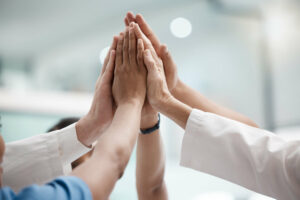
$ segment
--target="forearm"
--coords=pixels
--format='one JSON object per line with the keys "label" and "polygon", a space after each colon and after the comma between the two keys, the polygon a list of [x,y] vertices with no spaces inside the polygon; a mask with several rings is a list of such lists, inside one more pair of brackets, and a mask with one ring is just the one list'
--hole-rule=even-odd
{"label": "forearm", "polygon": [[183,103],[178,100],[172,96],[171,96],[166,100],[164,100],[157,105],[157,110],[172,120],[176,123],[182,128],[185,129],[187,121],[192,110],[192,109],[190,106]]}
{"label": "forearm", "polygon": [[167,192],[166,188],[164,184],[165,156],[164,152],[162,139],[160,135],[159,130],[158,130],[150,134],[144,135],[140,134],[138,138],[137,153],[136,179],[136,184],[137,188],[138,196],[140,200],[147,199],[154,199],[154,197],[159,197],[159,199],[167,199]]}
{"label": "forearm", "polygon": [[177,87],[172,92],[173,96],[180,101],[190,106],[190,107],[199,109],[206,112],[210,112],[218,115],[232,119],[243,123],[254,127],[258,127],[254,122],[247,117],[234,111],[217,104],[214,102],[208,99],[200,93],[197,91],[188,86],[184,83],[181,81],[179,81]]}
{"label": "forearm", "polygon": [[116,181],[120,178],[126,166],[138,135],[138,131],[140,120],[141,105],[132,103],[118,106],[111,125],[108,129],[102,136],[94,150],[92,158],[75,169],[73,174],[83,179],[88,185],[92,192],[94,199],[105,199],[108,197],[112,190]]}

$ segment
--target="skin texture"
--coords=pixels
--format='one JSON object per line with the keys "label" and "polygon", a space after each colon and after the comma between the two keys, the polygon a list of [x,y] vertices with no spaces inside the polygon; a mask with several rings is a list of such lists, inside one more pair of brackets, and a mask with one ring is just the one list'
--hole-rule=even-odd
{"label": "skin texture", "polygon": [[[103,75],[104,76],[112,77],[114,72],[114,77],[112,89],[113,96],[117,106],[114,117],[110,126],[102,135],[96,146],[91,158],[73,171],[73,175],[80,177],[87,183],[93,195],[93,199],[107,199],[113,188],[117,180],[121,177],[126,166],[135,143],[137,139],[141,116],[142,107],[145,100],[146,90],[146,68],[140,68],[137,63],[136,40],[135,36],[130,34],[134,31],[127,28],[124,34],[120,34],[116,50],[116,56],[114,61],[114,51],[111,51],[111,55],[108,66]],[[116,69],[112,69],[114,65]],[[109,78],[110,82],[113,78]]]}
{"label": "skin texture", "polygon": [[183,103],[193,108],[196,108],[208,112],[214,113],[243,123],[254,127],[258,127],[254,122],[247,117],[241,114],[229,109],[219,105],[208,99],[199,92],[193,89],[182,82],[179,78],[177,72],[177,68],[175,63],[170,53],[165,45],[160,43],[159,39],[154,33],[141,14],[134,15],[132,12],[128,12],[124,20],[125,24],[130,24],[128,23],[134,22],[139,25],[135,29],[138,38],[142,39],[145,45],[145,49],[154,50],[161,59],[163,63],[165,74],[166,80],[170,93],[177,99]]}

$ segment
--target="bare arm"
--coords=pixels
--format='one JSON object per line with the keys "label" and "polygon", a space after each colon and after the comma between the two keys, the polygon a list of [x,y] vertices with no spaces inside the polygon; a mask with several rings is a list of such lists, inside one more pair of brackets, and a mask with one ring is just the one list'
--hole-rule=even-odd
{"label": "bare arm", "polygon": [[177,99],[193,108],[196,108],[206,112],[210,112],[218,115],[232,119],[243,123],[254,127],[258,127],[254,122],[247,117],[239,113],[229,109],[214,102],[210,100],[196,90],[190,87],[181,81],[179,79],[176,88],[172,91],[172,95]]}
{"label": "bare arm", "polygon": [[137,191],[139,200],[156,199],[160,199],[164,200],[168,199],[167,190],[164,180],[165,159],[162,140],[160,134],[158,130],[150,134],[146,135],[140,134],[138,138],[137,153],[136,179]]}
{"label": "bare arm", "polygon": [[156,54],[161,58],[164,66],[165,75],[168,87],[173,96],[182,102],[190,106],[190,107],[199,109],[208,112],[214,113],[243,123],[251,126],[258,127],[252,120],[245,116],[234,111],[217,104],[204,96],[198,91],[193,89],[185,84],[179,80],[177,73],[177,68],[175,63],[171,56],[171,55],[166,46],[161,44],[159,40],[144,19],[139,13],[135,16],[130,11],[126,16],[125,21],[125,25],[131,22],[135,22],[139,25],[136,29],[137,34],[139,38],[143,39],[146,49],[151,49],[155,50]]}
{"label": "bare arm", "polygon": [[133,102],[118,106],[113,120],[111,125],[105,133],[101,136],[91,158],[75,169],[72,174],[81,178],[87,184],[90,189],[94,199],[107,199],[109,196],[116,182],[121,176],[126,166],[137,138],[140,119],[141,105],[142,104]]}

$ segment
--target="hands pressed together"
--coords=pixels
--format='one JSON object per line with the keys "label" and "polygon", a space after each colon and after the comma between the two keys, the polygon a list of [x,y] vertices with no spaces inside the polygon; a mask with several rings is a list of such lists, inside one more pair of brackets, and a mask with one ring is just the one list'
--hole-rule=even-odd
{"label": "hands pressed together", "polygon": [[174,92],[178,83],[177,68],[168,51],[166,45],[161,45],[159,41],[151,29],[140,14],[134,16],[130,11],[126,16],[124,20],[126,26],[125,31],[114,37],[109,52],[106,57],[103,65],[101,74],[97,80],[93,102],[89,112],[77,125],[77,132],[80,133],[80,129],[85,130],[81,132],[94,132],[94,137],[88,137],[84,134],[78,134],[78,138],[82,140],[85,145],[89,146],[95,138],[99,136],[99,132],[103,132],[110,124],[113,118],[116,107],[122,104],[133,103],[141,106],[141,119],[140,128],[145,129],[151,127],[157,123],[157,115],[172,98],[172,92]]}
{"label": "hands pressed together", "polygon": [[[78,168],[74,173],[88,183],[95,199],[104,199],[108,197],[115,183],[123,173],[137,140],[137,173],[136,180],[139,199],[167,199],[166,187],[163,180],[165,163],[162,143],[158,128],[158,112],[162,113],[185,129],[188,119],[193,108],[197,108],[207,112],[210,112],[249,124],[253,124],[251,120],[235,112],[220,106],[210,101],[198,92],[184,84],[178,77],[177,68],[166,46],[160,43],[158,39],[140,14],[134,15],[130,11],[124,19],[125,25],[125,30],[113,38],[112,44],[103,65],[102,71],[96,84],[94,97],[90,111],[75,125],[78,138],[84,145],[90,146],[94,141],[98,141],[90,161],[83,166]],[[138,134],[140,128],[144,132],[152,131],[150,135]],[[103,182],[107,183],[100,190],[98,185]],[[87,172],[89,171],[94,171],[93,177]]]}

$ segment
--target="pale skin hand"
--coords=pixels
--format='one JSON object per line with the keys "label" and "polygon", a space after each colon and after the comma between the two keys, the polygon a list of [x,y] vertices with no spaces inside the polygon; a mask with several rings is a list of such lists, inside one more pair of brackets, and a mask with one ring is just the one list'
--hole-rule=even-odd
{"label": "pale skin hand", "polygon": [[[120,66],[115,68],[115,76],[113,84],[113,93],[114,99],[117,105],[125,99],[122,98],[127,98],[126,100],[130,100],[139,99],[141,94],[142,94],[144,101],[146,93],[146,75],[147,71],[144,67],[140,67],[137,63],[137,54],[136,45],[137,47],[135,35],[133,32],[132,28],[126,28],[125,34],[120,34],[117,46],[116,61],[116,66]],[[129,96],[134,98],[128,98]],[[119,75],[122,74],[122,76]]]}
{"label": "pale skin hand", "polygon": [[[115,64],[113,87],[113,96],[116,103],[117,107],[112,123],[105,133],[101,136],[91,158],[74,170],[72,174],[81,178],[89,187],[92,193],[94,199],[107,199],[109,196],[116,182],[121,176],[128,162],[138,135],[142,107],[145,100],[146,90],[146,68],[140,68],[137,63],[136,42],[136,38],[132,35],[133,31],[127,29],[124,34],[120,35],[117,46]],[[105,70],[113,71],[113,67],[110,67]]]}
{"label": "pale skin hand", "polygon": [[[152,107],[149,103],[147,99],[146,100],[143,107],[142,112],[140,128],[142,129],[146,129],[152,127],[156,124],[157,120],[158,112],[154,109]],[[144,64],[143,57],[144,46],[142,40],[138,40],[137,49],[137,61],[138,65],[142,68],[145,68]]]}
{"label": "pale skin hand", "polygon": [[170,52],[167,49],[166,45],[161,45],[159,40],[144,19],[139,13],[135,17],[132,12],[128,12],[124,20],[125,24],[128,24],[132,22],[136,22],[139,26],[136,30],[137,34],[138,38],[143,39],[146,49],[154,49],[159,57],[162,59],[168,87],[173,96],[177,99],[190,106],[190,107],[199,109],[208,112],[214,113],[243,123],[254,127],[258,127],[254,122],[247,117],[243,115],[224,107],[217,104],[207,98],[197,91],[191,88],[182,82],[179,78],[177,74],[177,68],[175,63],[171,56]]}
{"label": "pale skin hand", "polygon": [[166,77],[167,84],[170,91],[171,92],[176,88],[179,80],[179,78],[177,74],[177,69],[176,65],[171,56],[170,52],[169,52],[167,47],[165,44],[161,44],[158,38],[154,33],[151,28],[146,22],[142,15],[138,13],[135,17],[132,12],[128,12],[124,20],[125,24],[125,25],[129,25],[132,21],[133,22],[137,23],[142,34],[138,34],[139,38],[141,38],[144,40],[146,49],[150,49],[153,48],[158,56],[161,58],[163,63]]}
{"label": "pale skin hand", "polygon": [[112,120],[114,114],[115,106],[113,100],[112,93],[112,89],[111,85],[113,77],[113,67],[114,63],[115,51],[117,45],[118,37],[114,37],[113,41],[108,54],[107,55],[104,62],[101,73],[96,83],[95,92],[93,100],[92,105],[87,115],[86,115],[76,123],[76,128],[77,136],[79,141],[86,146],[90,146],[106,129],[110,124]]}

